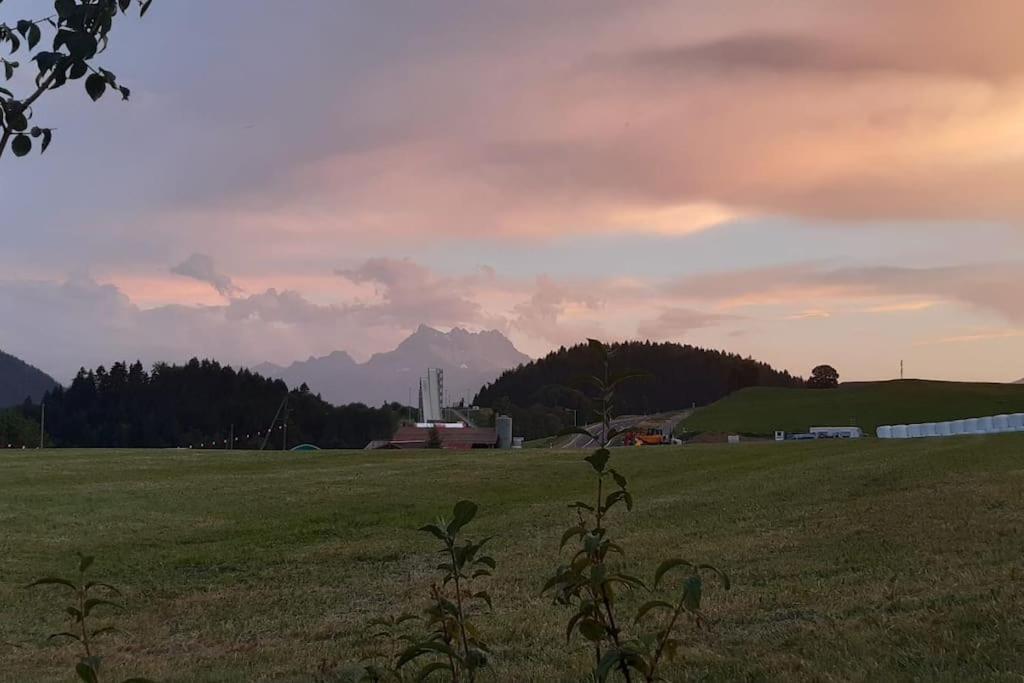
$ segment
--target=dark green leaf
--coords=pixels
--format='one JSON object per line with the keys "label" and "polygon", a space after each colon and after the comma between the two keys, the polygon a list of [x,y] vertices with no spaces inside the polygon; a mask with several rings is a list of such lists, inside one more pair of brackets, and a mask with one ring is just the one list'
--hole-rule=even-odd
{"label": "dark green leaf", "polygon": [[85,61],[81,60],[77,60],[72,63],[68,71],[68,77],[73,80],[79,79],[85,76],[88,72],[88,67]]}
{"label": "dark green leaf", "polygon": [[32,24],[28,31],[27,40],[29,49],[34,49],[41,39],[41,31],[38,25]]}
{"label": "dark green leaf", "polygon": [[112,626],[109,626],[94,630],[90,635],[90,637],[94,637],[105,634],[110,633],[120,632],[120,629]]}
{"label": "dark green leaf", "polygon": [[18,132],[25,131],[28,127],[28,121],[23,112],[19,110],[15,109],[6,111],[6,123],[8,128],[13,131]]}
{"label": "dark green leaf", "polygon": [[466,500],[462,500],[455,504],[453,511],[453,519],[448,525],[448,530],[449,534],[454,535],[474,518],[479,507],[473,502]]}
{"label": "dark green leaf", "polygon": [[683,591],[683,603],[690,611],[699,611],[700,605],[702,594],[702,581],[699,575],[692,575],[685,580]]}
{"label": "dark green leaf", "polygon": [[609,473],[613,476],[613,478],[618,486],[624,490],[627,486],[627,479],[614,469],[609,469]]}
{"label": "dark green leaf", "polygon": [[655,589],[659,585],[660,581],[667,572],[677,567],[683,566],[693,568],[693,564],[681,558],[673,558],[664,561],[660,564],[655,573],[654,580],[654,585]]}
{"label": "dark green leaf", "polygon": [[605,626],[592,618],[585,618],[579,622],[579,632],[588,640],[592,642],[599,642],[606,636],[607,630]]}
{"label": "dark green leaf", "polygon": [[98,683],[99,679],[95,670],[92,666],[84,661],[77,663],[75,670],[80,679],[86,683]]}
{"label": "dark green leaf", "polygon": [[120,604],[108,600],[92,598],[85,601],[84,606],[84,615],[88,616],[94,608],[101,606],[109,606],[118,609],[124,609]]}
{"label": "dark green leaf", "polygon": [[101,98],[105,91],[107,86],[105,79],[101,76],[97,74],[91,74],[86,80],[85,88],[87,92],[94,102]]}
{"label": "dark green leaf", "polygon": [[36,61],[41,75],[42,74],[50,70],[65,56],[58,52],[44,52],[37,52],[33,57],[33,61]]}
{"label": "dark green leaf", "polygon": [[587,615],[582,611],[576,614],[568,621],[566,629],[566,641],[568,644],[571,640],[572,634],[578,622]]}
{"label": "dark green leaf", "polygon": [[561,539],[559,549],[563,548],[570,539],[574,537],[581,538],[585,532],[585,528],[580,526],[574,526],[566,530],[563,534]]}
{"label": "dark green leaf", "polygon": [[75,0],[55,0],[54,6],[58,16],[62,19],[67,19],[76,10],[77,6]]}
{"label": "dark green leaf", "polygon": [[703,564],[698,567],[698,569],[708,569],[715,573],[719,578],[725,590],[730,590],[731,586],[731,582],[730,578],[726,573],[711,565]]}
{"label": "dark green leaf", "polygon": [[428,532],[434,535],[441,540],[447,540],[448,537],[445,531],[441,529],[438,525],[434,524],[428,524],[418,529],[419,531]]}
{"label": "dark green leaf", "polygon": [[[117,595],[121,595],[121,591],[115,587],[107,583],[95,581],[90,581],[85,586],[85,590],[88,591],[96,587],[101,587],[106,589],[112,592]],[[44,132],[45,135],[45,129]]]}
{"label": "dark green leaf", "polygon": [[53,577],[49,577],[47,578],[39,579],[26,586],[26,588],[30,588],[42,585],[62,585],[76,591],[79,587],[74,583],[65,579]]}
{"label": "dark green leaf", "polygon": [[24,134],[22,135],[15,135],[13,139],[10,142],[10,151],[13,152],[15,157],[23,157],[31,152],[32,152],[32,138]]}
{"label": "dark green leaf", "polygon": [[607,680],[608,676],[615,668],[619,666],[621,659],[621,654],[618,650],[613,648],[606,652],[600,661],[594,675],[597,680],[602,683]]}
{"label": "dark green leaf", "polygon": [[673,610],[676,608],[671,604],[662,600],[653,600],[646,603],[640,607],[634,620],[635,624],[639,622],[652,610],[658,608],[664,608],[669,610]]}
{"label": "dark green leaf", "polygon": [[597,450],[591,455],[585,458],[585,459],[597,473],[603,473],[606,465],[610,458],[610,453],[605,447]]}

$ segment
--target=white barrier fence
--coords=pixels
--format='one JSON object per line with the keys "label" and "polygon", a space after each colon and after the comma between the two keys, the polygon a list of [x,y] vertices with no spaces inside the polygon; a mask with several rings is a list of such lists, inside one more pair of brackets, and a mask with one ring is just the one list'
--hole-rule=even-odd
{"label": "white barrier fence", "polygon": [[1016,413],[943,422],[902,425],[889,425],[879,426],[876,431],[877,437],[883,439],[896,439],[941,437],[976,434],[989,434],[1013,432],[1024,432],[1024,413]]}

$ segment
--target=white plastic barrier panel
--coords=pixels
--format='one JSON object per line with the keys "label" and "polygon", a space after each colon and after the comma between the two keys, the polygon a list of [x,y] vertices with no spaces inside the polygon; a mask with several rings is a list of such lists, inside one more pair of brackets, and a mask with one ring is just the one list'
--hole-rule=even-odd
{"label": "white plastic barrier panel", "polygon": [[1024,432],[1024,413],[1015,413],[934,423],[927,423],[904,425],[883,425],[876,428],[876,436],[881,439],[897,439],[931,437],[944,437],[971,434],[981,434],[1015,432]]}

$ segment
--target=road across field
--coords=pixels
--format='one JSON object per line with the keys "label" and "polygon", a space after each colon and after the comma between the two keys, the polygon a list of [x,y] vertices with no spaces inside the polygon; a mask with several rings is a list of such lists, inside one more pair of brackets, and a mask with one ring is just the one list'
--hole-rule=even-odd
{"label": "road across field", "polygon": [[[658,423],[665,434],[671,435],[678,424],[692,412],[688,410],[679,412],[648,415],[633,415],[614,418],[611,422],[611,428],[620,432],[642,423]],[[601,434],[602,423],[593,423],[583,427],[594,436],[589,438],[583,434],[574,434],[563,443],[556,441],[551,447],[561,449],[594,448],[598,447],[598,438]]]}

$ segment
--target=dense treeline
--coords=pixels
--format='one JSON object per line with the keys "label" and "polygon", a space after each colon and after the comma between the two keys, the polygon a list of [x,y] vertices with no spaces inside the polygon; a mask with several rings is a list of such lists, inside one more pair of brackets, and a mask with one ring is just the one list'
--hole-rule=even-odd
{"label": "dense treeline", "polygon": [[17,408],[0,411],[0,448],[19,448],[33,446],[38,446],[40,439],[40,424],[24,414],[25,410]]}
{"label": "dense treeline", "polygon": [[[709,404],[739,389],[752,386],[798,387],[804,385],[802,379],[758,361],[726,352],[673,343],[656,343],[647,341],[614,344],[615,353],[612,363],[614,373],[641,373],[644,377],[624,383],[617,388],[614,402],[616,414],[649,414]],[[595,416],[587,396],[591,388],[586,378],[598,373],[599,360],[587,344],[582,344],[567,348],[563,347],[542,358],[504,373],[494,382],[482,388],[476,398],[477,405],[494,408],[513,417],[516,433],[531,439],[549,435],[572,423],[573,417],[569,409],[577,409],[580,424],[593,421]]]}
{"label": "dense treeline", "polygon": [[[336,407],[311,394],[305,386],[291,391],[281,380],[271,380],[245,369],[237,370],[214,361],[194,359],[184,365],[157,364],[147,373],[140,363],[115,363],[109,369],[81,370],[68,388],[59,387],[46,394],[46,430],[56,447],[212,447],[223,448],[233,432],[235,448],[257,448],[287,394],[287,446],[309,442],[325,448],[361,448],[371,440],[390,438],[404,408],[396,404],[375,408],[357,404]],[[267,447],[281,449],[286,431],[278,428],[273,431]],[[38,421],[39,406],[26,405],[21,408],[22,414]]]}

